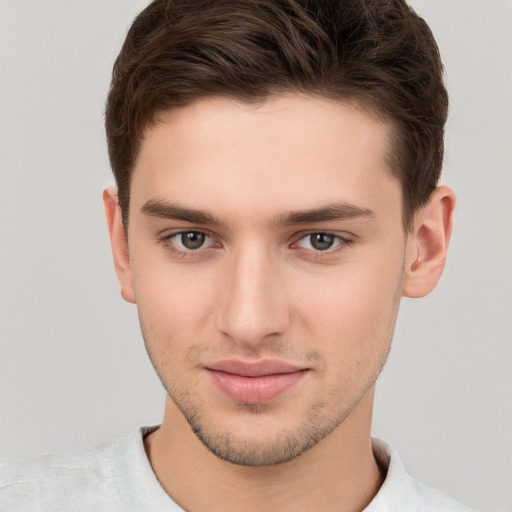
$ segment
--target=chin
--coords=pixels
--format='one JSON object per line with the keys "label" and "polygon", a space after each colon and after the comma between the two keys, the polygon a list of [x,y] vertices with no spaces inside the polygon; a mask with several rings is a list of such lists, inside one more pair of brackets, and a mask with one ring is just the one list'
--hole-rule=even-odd
{"label": "chin", "polygon": [[306,434],[300,435],[282,432],[270,438],[258,439],[254,437],[243,437],[230,431],[219,434],[213,434],[201,429],[194,431],[198,438],[209,451],[220,459],[237,465],[257,467],[281,464],[289,461],[301,455],[325,436],[320,434],[317,439]]}
{"label": "chin", "polygon": [[328,411],[325,404],[318,404],[310,409],[308,414],[293,418],[293,424],[287,424],[286,418],[270,417],[269,408],[264,405],[240,404],[237,418],[226,419],[222,421],[215,421],[211,419],[217,416],[212,412],[198,414],[198,408],[181,405],[173,399],[174,402],[182,412],[195,435],[208,450],[218,458],[233,464],[256,467],[281,464],[295,459],[313,447],[338,427],[349,414],[351,409],[345,410]]}

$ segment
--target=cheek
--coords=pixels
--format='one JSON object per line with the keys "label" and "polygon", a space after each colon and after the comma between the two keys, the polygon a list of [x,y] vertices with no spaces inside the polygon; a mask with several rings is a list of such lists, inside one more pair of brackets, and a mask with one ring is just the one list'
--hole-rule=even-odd
{"label": "cheek", "polygon": [[402,264],[402,259],[397,255],[392,265],[383,262],[376,258],[372,265],[361,267],[349,266],[345,269],[338,269],[330,276],[308,288],[314,291],[309,294],[308,298],[296,306],[302,310],[297,316],[303,319],[303,327],[308,331],[311,340],[320,345],[327,357],[351,360],[360,360],[388,351],[400,299]]}
{"label": "cheek", "polygon": [[134,285],[138,312],[142,334],[150,359],[166,389],[176,397],[185,392],[183,386],[184,381],[188,390],[199,384],[197,369],[198,356],[204,348],[203,341],[213,339],[208,321],[211,316],[211,299],[206,292],[207,288],[180,270],[165,265],[143,265],[141,269],[134,268]]}
{"label": "cheek", "polygon": [[178,341],[196,337],[198,333],[206,328],[212,311],[212,288],[198,272],[192,272],[187,268],[181,269],[166,263],[148,265],[134,266],[133,271],[136,302],[141,321],[147,326],[160,338],[165,338],[167,342]]}

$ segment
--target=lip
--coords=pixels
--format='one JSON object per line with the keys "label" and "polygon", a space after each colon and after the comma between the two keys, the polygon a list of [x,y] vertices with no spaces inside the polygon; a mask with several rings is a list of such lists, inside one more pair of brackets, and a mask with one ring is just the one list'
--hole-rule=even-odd
{"label": "lip", "polygon": [[237,360],[223,360],[207,366],[205,368],[215,386],[222,392],[234,401],[247,404],[260,404],[269,402],[297,384],[307,373],[308,369],[298,367],[292,364],[276,360],[263,360],[252,362]]}

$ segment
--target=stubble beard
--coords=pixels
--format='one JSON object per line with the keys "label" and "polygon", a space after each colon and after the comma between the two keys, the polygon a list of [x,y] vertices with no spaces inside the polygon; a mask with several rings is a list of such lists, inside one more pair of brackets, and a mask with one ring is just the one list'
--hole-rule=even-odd
{"label": "stubble beard", "polygon": [[[184,416],[192,430],[197,437],[208,450],[220,459],[238,465],[258,467],[285,463],[297,457],[315,445],[331,432],[345,418],[340,418],[334,427],[322,420],[323,414],[326,404],[322,403],[316,404],[309,413],[308,419],[293,431],[282,430],[278,432],[270,433],[263,442],[257,442],[253,439],[245,437],[238,432],[231,430],[222,431],[216,426],[215,422],[202,417],[197,408],[187,403],[183,396],[177,397],[174,392],[168,394]],[[247,421],[251,421],[250,415],[258,416],[266,414],[265,406],[250,404],[239,404],[240,412],[246,415]]]}
{"label": "stubble beard", "polygon": [[[275,465],[285,463],[294,459],[313,447],[337,428],[352,412],[375,383],[388,357],[399,307],[404,271],[403,266],[399,284],[394,298],[388,328],[377,346],[384,347],[376,363],[370,368],[361,385],[356,386],[357,390],[347,403],[346,389],[334,390],[311,407],[305,419],[292,430],[283,429],[274,433],[270,433],[264,442],[257,442],[253,439],[248,438],[233,430],[221,430],[214,420],[207,418],[188,390],[176,383],[172,384],[166,377],[172,373],[166,363],[164,354],[157,354],[148,340],[149,330],[145,328],[142,318],[140,320],[143,337],[150,360],[168,395],[185,418],[192,431],[206,448],[218,458],[233,464],[253,467]],[[267,414],[265,404],[237,404],[247,420],[251,421],[251,415],[255,416]],[[333,407],[337,402],[340,407]]]}
{"label": "stubble beard", "polygon": [[[266,437],[257,441],[245,435],[239,430],[221,428],[212,417],[205,415],[201,407],[186,389],[170,382],[166,377],[165,365],[158,364],[156,355],[148,349],[150,359],[168,395],[186,420],[192,431],[206,448],[218,458],[233,464],[248,466],[264,466],[281,464],[292,460],[313,447],[337,428],[351,413],[374,384],[384,365],[389,352],[389,347],[382,355],[378,363],[364,380],[364,385],[359,387],[357,392],[348,403],[345,389],[335,390],[311,407],[304,420],[298,423],[292,428],[267,433]],[[264,404],[238,404],[240,412],[248,422],[266,414],[268,410]]]}

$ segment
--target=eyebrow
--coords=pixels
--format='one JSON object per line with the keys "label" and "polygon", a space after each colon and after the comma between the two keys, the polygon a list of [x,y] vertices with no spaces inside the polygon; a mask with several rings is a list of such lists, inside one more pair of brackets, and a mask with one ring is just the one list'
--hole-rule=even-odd
{"label": "eyebrow", "polygon": [[348,203],[343,202],[341,203],[330,203],[324,207],[307,210],[294,211],[286,213],[280,214],[274,217],[272,224],[276,227],[282,225],[288,226],[300,224],[315,223],[338,220],[348,220],[363,217],[372,218],[376,216],[373,210]]}
{"label": "eyebrow", "polygon": [[154,199],[149,200],[142,206],[141,211],[144,215],[148,216],[172,220],[180,220],[196,224],[205,224],[215,226],[227,224],[214,215],[198,210],[183,207],[174,203],[170,203],[162,200]]}
{"label": "eyebrow", "polygon": [[[305,210],[300,210],[282,213],[273,217],[271,224],[273,227],[288,226],[311,223],[316,223],[339,220],[347,220],[364,217],[371,218],[375,217],[375,213],[373,210],[348,203],[343,202],[339,203],[330,203],[323,207]],[[150,199],[142,206],[141,211],[146,216],[154,217],[172,220],[180,220],[194,224],[199,224],[217,226],[226,226],[228,223],[216,216],[204,211],[184,207],[177,204],[158,199]]]}

